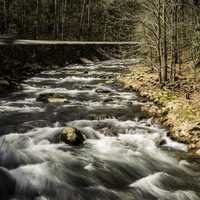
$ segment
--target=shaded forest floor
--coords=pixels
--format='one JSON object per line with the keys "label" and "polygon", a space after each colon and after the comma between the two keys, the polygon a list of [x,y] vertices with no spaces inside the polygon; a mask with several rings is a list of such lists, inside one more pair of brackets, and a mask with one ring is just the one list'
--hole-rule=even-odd
{"label": "shaded forest floor", "polygon": [[143,110],[166,126],[169,127],[170,131],[169,136],[173,139],[180,142],[187,144],[190,152],[200,156],[200,82],[194,81],[193,76],[186,67],[183,71],[182,69],[182,74],[177,77],[177,81],[168,83],[164,86],[160,86],[158,83],[158,78],[157,73],[153,71],[148,67],[141,65],[136,66],[130,66],[128,73],[123,74],[120,78],[120,82],[122,82],[125,87],[139,92],[141,96],[145,97],[150,100],[154,102],[153,104],[148,104],[143,107]]}

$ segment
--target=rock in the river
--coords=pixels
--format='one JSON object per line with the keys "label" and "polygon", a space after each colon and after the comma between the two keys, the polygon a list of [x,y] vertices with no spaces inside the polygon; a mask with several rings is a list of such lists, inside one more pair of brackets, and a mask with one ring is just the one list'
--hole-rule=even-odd
{"label": "rock in the river", "polygon": [[108,84],[114,84],[115,81],[113,80],[109,80],[104,83]]}
{"label": "rock in the river", "polygon": [[86,74],[90,73],[86,70],[82,73]]}
{"label": "rock in the river", "polygon": [[113,98],[107,98],[102,101],[105,103],[113,102],[114,101]]}
{"label": "rock in the river", "polygon": [[92,61],[97,62],[101,61],[96,57],[94,55],[92,58]]}
{"label": "rock in the river", "polygon": [[0,89],[6,89],[10,87],[10,85],[9,81],[3,79],[1,80],[0,81]]}
{"label": "rock in the river", "polygon": [[56,93],[42,93],[44,94],[39,94],[39,95],[36,100],[39,101],[49,103],[67,103],[68,101],[65,96],[64,94]]}
{"label": "rock in the river", "polygon": [[167,142],[165,139],[162,139],[162,140],[158,142],[159,147],[160,146],[162,146],[168,143]]}
{"label": "rock in the river", "polygon": [[65,127],[61,132],[60,137],[60,141],[65,143],[68,144],[77,146],[83,144],[84,141],[84,137],[78,129],[71,127]]}
{"label": "rock in the river", "polygon": [[0,89],[21,89],[22,88],[20,84],[18,84],[15,80],[11,80],[8,76],[8,80],[4,79],[0,79]]}
{"label": "rock in the river", "polygon": [[196,151],[196,155],[200,156],[200,149]]}
{"label": "rock in the river", "polygon": [[81,63],[86,64],[92,64],[94,63],[90,60],[86,58],[80,58]]}
{"label": "rock in the river", "polygon": [[94,91],[97,93],[111,93],[111,90],[110,90],[106,88],[98,88]]}

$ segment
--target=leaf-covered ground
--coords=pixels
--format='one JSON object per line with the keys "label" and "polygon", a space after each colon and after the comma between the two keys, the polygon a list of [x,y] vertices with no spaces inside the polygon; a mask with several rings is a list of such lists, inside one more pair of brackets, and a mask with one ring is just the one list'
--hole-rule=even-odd
{"label": "leaf-covered ground", "polygon": [[200,84],[192,79],[192,78],[183,74],[177,77],[177,81],[168,83],[162,87],[158,83],[158,79],[157,74],[148,68],[141,65],[136,66],[130,66],[128,73],[121,75],[120,80],[126,88],[131,88],[135,91],[138,91],[141,95],[154,102],[154,105],[148,104],[143,107],[144,111],[152,115],[162,123],[170,128],[170,135],[173,139],[183,143],[188,144],[188,149],[193,152],[200,156]]}

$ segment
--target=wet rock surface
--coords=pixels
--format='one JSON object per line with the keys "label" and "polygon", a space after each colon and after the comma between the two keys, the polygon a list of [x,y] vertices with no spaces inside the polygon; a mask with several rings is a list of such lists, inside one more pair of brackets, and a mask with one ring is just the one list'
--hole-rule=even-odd
{"label": "wet rock surface", "polygon": [[63,129],[62,130],[59,137],[60,138],[60,142],[64,142],[64,143],[76,146],[83,144],[84,140],[84,137],[78,129],[71,127],[66,127]]}
{"label": "wet rock surface", "polygon": [[46,103],[67,103],[68,101],[66,97],[66,95],[59,93],[41,93],[41,95],[40,93],[36,99],[38,101]]}

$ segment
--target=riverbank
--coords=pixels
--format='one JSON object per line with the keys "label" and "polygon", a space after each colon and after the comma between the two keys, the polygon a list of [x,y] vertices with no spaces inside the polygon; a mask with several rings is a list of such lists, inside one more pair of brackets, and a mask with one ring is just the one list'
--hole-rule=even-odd
{"label": "riverbank", "polygon": [[129,71],[121,75],[119,79],[121,83],[123,83],[124,87],[139,92],[140,95],[154,102],[154,104],[149,104],[144,106],[143,109],[146,112],[164,125],[168,127],[170,131],[169,136],[173,139],[177,141],[188,145],[188,149],[190,152],[200,156],[200,95],[199,91],[200,85],[197,83],[195,83],[195,88],[193,83],[190,78],[180,77],[177,81],[173,83],[169,83],[165,86],[159,86],[158,81],[157,74],[149,68],[142,65],[128,67]]}
{"label": "riverbank", "polygon": [[41,43],[37,44],[30,44],[22,45],[24,44],[12,45],[1,45],[0,52],[0,61],[1,59],[0,68],[0,90],[13,90],[20,89],[20,82],[36,74],[46,70],[53,70],[71,63],[77,63],[88,64],[88,62],[103,60],[108,59],[105,52],[99,52],[99,50],[96,46],[88,48],[88,45],[73,45],[73,42],[71,45],[67,44],[62,44],[56,43],[45,44]]}

